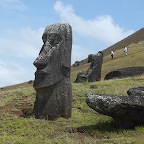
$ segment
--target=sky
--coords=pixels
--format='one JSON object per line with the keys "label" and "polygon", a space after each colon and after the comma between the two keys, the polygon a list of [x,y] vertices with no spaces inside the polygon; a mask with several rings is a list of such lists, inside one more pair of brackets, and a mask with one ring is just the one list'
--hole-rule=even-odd
{"label": "sky", "polygon": [[77,61],[87,58],[89,54],[95,54],[99,51],[103,50],[128,36],[140,29],[143,28],[144,18],[144,8],[143,10],[144,0],[0,0],[0,87],[17,84],[31,80],[34,80],[34,74],[36,70],[33,64],[33,62],[38,55],[43,43],[41,38],[45,28],[50,25],[56,23],[69,23],[72,27],[73,42],[72,49],[72,64]]}

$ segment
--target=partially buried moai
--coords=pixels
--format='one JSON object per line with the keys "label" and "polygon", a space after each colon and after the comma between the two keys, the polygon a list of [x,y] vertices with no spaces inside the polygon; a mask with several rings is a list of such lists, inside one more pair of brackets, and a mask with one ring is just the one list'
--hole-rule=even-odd
{"label": "partially buried moai", "polygon": [[43,45],[38,56],[34,62],[34,64],[37,69],[35,73],[35,78],[33,87],[35,88],[36,92],[36,98],[35,102],[34,109],[35,118],[51,120],[53,120],[59,117],[63,117],[67,118],[71,117],[72,101],[72,91],[70,79],[71,64],[71,60],[72,38],[72,29],[70,25],[68,24],[63,24],[57,23],[59,24],[53,24],[47,27],[46,28],[44,32],[42,37],[43,41]]}
{"label": "partially buried moai", "polygon": [[[101,71],[103,60],[103,53],[104,52],[100,51],[95,55],[93,55],[89,56],[91,55],[88,56],[88,62],[91,62],[90,67],[86,70],[88,71],[83,71],[78,73],[77,76],[76,80],[74,81],[77,83],[85,81],[91,82],[100,81],[101,79]],[[90,57],[92,58],[90,59],[89,59]]]}

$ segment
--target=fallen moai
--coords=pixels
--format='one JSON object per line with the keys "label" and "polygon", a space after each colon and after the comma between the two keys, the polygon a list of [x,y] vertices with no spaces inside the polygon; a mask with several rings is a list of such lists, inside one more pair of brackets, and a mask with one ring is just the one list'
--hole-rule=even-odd
{"label": "fallen moai", "polygon": [[46,28],[44,32],[42,37],[43,41],[43,45],[38,56],[34,62],[34,64],[37,69],[35,73],[35,78],[33,86],[35,88],[36,92],[36,98],[34,106],[34,113],[36,118],[42,119],[53,120],[61,116],[67,118],[71,117],[72,101],[72,93],[70,77],[71,65],[71,60],[72,38],[72,30],[70,25],[68,24],[61,24],[57,23],[59,24],[54,24],[47,27]]}
{"label": "fallen moai", "polygon": [[112,117],[115,123],[118,127],[125,128],[131,128],[137,125],[144,124],[144,87],[135,87],[137,88],[133,88],[129,89],[127,93],[130,95],[128,96],[111,96],[107,95],[91,94],[87,94],[86,103],[87,103],[89,107],[102,114]]}
{"label": "fallen moai", "polygon": [[110,72],[106,75],[104,79],[107,80],[112,79],[114,79],[119,78],[117,79],[123,78],[130,77],[138,75],[144,74],[144,67],[140,66],[135,66],[137,67],[126,67],[115,70]]}

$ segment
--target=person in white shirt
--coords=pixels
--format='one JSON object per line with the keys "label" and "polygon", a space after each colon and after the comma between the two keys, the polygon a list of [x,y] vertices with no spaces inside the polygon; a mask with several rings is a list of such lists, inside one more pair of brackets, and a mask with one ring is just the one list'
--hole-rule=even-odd
{"label": "person in white shirt", "polygon": [[112,60],[114,57],[114,53],[115,52],[111,51],[111,56]]}
{"label": "person in white shirt", "polygon": [[128,50],[126,46],[124,48],[124,53],[127,57],[127,54]]}

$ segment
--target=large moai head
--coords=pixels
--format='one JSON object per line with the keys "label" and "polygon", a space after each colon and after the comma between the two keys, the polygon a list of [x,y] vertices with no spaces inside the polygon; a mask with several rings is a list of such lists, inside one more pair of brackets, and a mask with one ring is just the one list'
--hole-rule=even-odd
{"label": "large moai head", "polygon": [[93,55],[93,59],[91,63],[90,68],[95,67],[93,66],[97,66],[97,70],[98,69],[100,68],[101,70],[103,59],[103,53],[104,52],[100,51],[94,56]]}
{"label": "large moai head", "polygon": [[37,69],[35,73],[35,77],[34,86],[35,89],[43,88],[54,84],[60,81],[65,78],[69,78],[70,76],[71,59],[72,39],[72,29],[70,25],[68,24],[61,24],[57,23],[59,24],[53,24],[47,27],[46,28],[44,32],[42,37],[43,43],[43,45],[38,56],[34,62],[33,64],[34,64]]}

